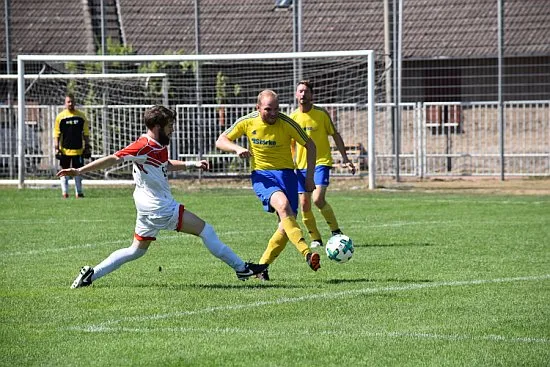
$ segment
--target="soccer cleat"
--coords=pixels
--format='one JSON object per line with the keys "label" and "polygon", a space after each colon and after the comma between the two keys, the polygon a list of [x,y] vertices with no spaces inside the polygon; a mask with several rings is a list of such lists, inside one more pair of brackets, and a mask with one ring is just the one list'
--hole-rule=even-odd
{"label": "soccer cleat", "polygon": [[313,240],[310,245],[310,249],[311,248],[323,247],[323,243],[321,239],[317,240]]}
{"label": "soccer cleat", "polygon": [[70,196],[66,193],[63,193],[62,196],[65,200],[66,199]]}
{"label": "soccer cleat", "polygon": [[332,231],[332,236],[338,235],[342,235],[344,233],[339,229],[335,229],[337,230]]}
{"label": "soccer cleat", "polygon": [[270,280],[268,272],[268,271],[267,267],[264,271],[256,275],[257,278],[261,281],[268,281]]}
{"label": "soccer cleat", "polygon": [[245,269],[242,271],[236,271],[237,278],[240,280],[244,281],[248,279],[250,277],[257,274],[261,273],[266,270],[269,265],[267,264],[260,264],[248,263],[249,262],[245,263]]}
{"label": "soccer cleat", "polygon": [[85,197],[83,193],[78,193],[74,196],[77,198],[84,198]]}
{"label": "soccer cleat", "polygon": [[89,286],[92,284],[92,279],[91,279],[94,272],[93,268],[89,266],[86,266],[82,267],[78,275],[74,281],[71,286],[72,289],[77,288]]}
{"label": "soccer cleat", "polygon": [[320,255],[317,253],[308,253],[306,256],[306,261],[312,270],[317,271],[320,267]]}

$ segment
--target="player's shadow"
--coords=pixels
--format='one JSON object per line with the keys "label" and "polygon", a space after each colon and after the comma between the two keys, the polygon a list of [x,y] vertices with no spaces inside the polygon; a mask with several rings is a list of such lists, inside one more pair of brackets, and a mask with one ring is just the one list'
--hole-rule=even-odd
{"label": "player's shadow", "polygon": [[[145,283],[135,284],[130,286],[127,284],[125,285],[134,288],[162,288],[172,290],[201,289],[216,290],[237,290],[245,288],[252,289],[252,288],[263,289],[303,289],[304,285],[294,284],[276,284],[269,282],[263,282],[256,281],[252,282],[244,282],[244,284],[198,284],[194,283],[180,284],[156,283]],[[427,279],[416,279],[384,278],[377,279],[375,278],[356,278],[354,279],[347,278],[343,279],[328,279],[324,282],[328,284],[357,283],[428,283],[434,281]],[[110,285],[99,285],[94,288],[110,288]]]}
{"label": "player's shadow", "polygon": [[359,244],[355,244],[354,242],[354,247],[358,248],[379,247],[420,247],[435,246],[437,245],[433,243],[421,242],[409,242],[407,243],[375,243]]}
{"label": "player's shadow", "polygon": [[383,278],[379,279],[371,278],[361,278],[351,279],[345,278],[347,279],[330,279],[326,280],[326,283],[331,284],[354,283],[430,283],[434,280],[424,279],[409,279],[403,278],[405,279],[395,278]]}
{"label": "player's shadow", "polygon": [[187,285],[187,288],[210,289],[233,289],[254,288],[258,288],[262,289],[269,288],[273,288],[296,289],[303,288],[303,287],[291,284],[276,284],[264,282],[256,281],[258,282],[250,283],[246,282],[245,284],[230,284],[232,285],[224,284],[191,284]]}
{"label": "player's shadow", "polygon": [[153,287],[160,288],[164,288],[172,290],[197,289],[227,290],[231,290],[247,288],[259,288],[264,289],[268,288],[295,289],[304,288],[298,285],[288,284],[275,284],[263,282],[255,281],[253,280],[249,282],[244,282],[241,284],[197,284],[193,283],[185,284],[168,284],[164,283],[144,284],[137,284],[132,287],[139,288],[148,288]]}

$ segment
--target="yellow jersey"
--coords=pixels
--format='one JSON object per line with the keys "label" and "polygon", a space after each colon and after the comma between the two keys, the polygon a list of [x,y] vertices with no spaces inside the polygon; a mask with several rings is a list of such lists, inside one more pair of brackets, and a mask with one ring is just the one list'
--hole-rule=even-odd
{"label": "yellow jersey", "polygon": [[62,154],[69,156],[75,156],[82,155],[84,147],[84,143],[83,136],[89,136],[89,127],[87,118],[83,112],[76,110],[72,112],[66,109],[57,115],[54,127],[54,137],[59,138],[60,150]]}
{"label": "yellow jersey", "polygon": [[[334,135],[336,130],[328,111],[321,107],[314,105],[309,111],[304,113],[297,109],[289,116],[298,123],[303,130],[314,142],[317,149],[316,166],[321,165],[332,167],[333,162],[332,158],[331,149],[328,137]],[[299,169],[307,169],[306,151],[301,145],[296,145],[296,167]]]}
{"label": "yellow jersey", "polygon": [[251,154],[251,170],[271,170],[294,169],[294,164],[291,151],[291,141],[296,141],[300,146],[305,144],[309,138],[296,122],[286,115],[280,112],[275,123],[271,125],[262,121],[259,111],[255,111],[239,119],[223,133],[233,141],[244,135],[248,136],[247,137]]}

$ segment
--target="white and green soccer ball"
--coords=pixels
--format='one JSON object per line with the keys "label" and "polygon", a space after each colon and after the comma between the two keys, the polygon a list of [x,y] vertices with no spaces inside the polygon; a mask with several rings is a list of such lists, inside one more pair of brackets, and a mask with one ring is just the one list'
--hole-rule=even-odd
{"label": "white and green soccer ball", "polygon": [[348,261],[352,258],[354,252],[354,248],[352,240],[347,236],[342,234],[338,234],[331,237],[328,241],[325,248],[326,254],[329,259],[339,263],[344,263]]}

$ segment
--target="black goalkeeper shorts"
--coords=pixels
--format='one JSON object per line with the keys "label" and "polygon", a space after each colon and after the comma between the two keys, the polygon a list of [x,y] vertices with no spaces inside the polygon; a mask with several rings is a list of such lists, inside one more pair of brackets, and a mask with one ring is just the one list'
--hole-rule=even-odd
{"label": "black goalkeeper shorts", "polygon": [[63,169],[70,168],[79,168],[83,166],[84,164],[84,160],[82,156],[80,155],[75,156],[71,156],[61,155],[60,160],[60,164]]}

